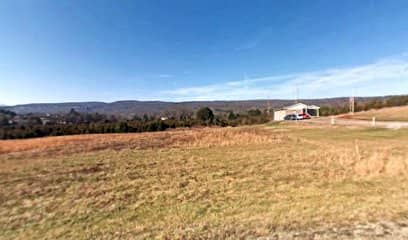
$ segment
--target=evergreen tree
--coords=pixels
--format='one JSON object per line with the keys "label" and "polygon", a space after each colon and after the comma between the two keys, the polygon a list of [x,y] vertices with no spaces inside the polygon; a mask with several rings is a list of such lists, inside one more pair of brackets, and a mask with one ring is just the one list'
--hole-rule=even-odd
{"label": "evergreen tree", "polygon": [[196,115],[197,121],[198,119],[201,123],[210,124],[212,123],[214,119],[214,115],[213,111],[209,108],[207,107],[203,107],[197,111]]}

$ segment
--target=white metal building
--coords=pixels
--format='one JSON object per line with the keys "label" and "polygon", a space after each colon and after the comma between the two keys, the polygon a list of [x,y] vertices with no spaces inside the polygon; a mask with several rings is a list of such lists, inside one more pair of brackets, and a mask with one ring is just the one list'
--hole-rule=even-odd
{"label": "white metal building", "polygon": [[290,114],[301,114],[306,113],[312,116],[313,117],[319,117],[319,109],[321,108],[315,105],[308,105],[301,103],[296,103],[296,104],[289,106],[283,108],[274,112],[274,120],[276,121],[280,121],[284,120],[284,117]]}

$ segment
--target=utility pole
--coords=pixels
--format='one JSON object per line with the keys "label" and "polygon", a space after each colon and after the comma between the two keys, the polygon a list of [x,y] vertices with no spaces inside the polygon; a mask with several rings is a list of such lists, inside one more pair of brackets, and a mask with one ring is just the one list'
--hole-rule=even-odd
{"label": "utility pole", "polygon": [[354,110],[355,104],[355,100],[353,96],[351,98],[350,96],[349,103],[349,110],[351,114],[354,114],[355,108]]}
{"label": "utility pole", "polygon": [[355,101],[354,92],[354,88],[353,91],[352,95],[349,100],[349,110],[351,114],[354,114],[355,110]]}
{"label": "utility pole", "polygon": [[298,84],[296,84],[296,90],[295,88],[296,94],[295,92],[296,96],[295,103],[299,103],[298,102],[299,95]]}

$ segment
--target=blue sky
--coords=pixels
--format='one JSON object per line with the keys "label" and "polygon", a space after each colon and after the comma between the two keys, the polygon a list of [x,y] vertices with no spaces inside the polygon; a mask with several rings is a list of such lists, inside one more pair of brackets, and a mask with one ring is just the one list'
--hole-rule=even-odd
{"label": "blue sky", "polygon": [[306,98],[349,96],[353,90],[356,95],[408,94],[408,0],[374,1],[326,1],[221,1],[217,0],[195,1],[116,0],[106,1],[3,0],[0,4],[0,104],[14,104],[44,102],[140,100],[165,100],[169,101],[257,99],[266,98],[294,98],[297,85],[299,89],[299,97]]}

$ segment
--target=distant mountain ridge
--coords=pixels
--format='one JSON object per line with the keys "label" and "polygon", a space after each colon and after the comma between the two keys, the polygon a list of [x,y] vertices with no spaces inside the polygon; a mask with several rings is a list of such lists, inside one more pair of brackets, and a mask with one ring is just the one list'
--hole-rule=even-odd
{"label": "distant mountain ridge", "polygon": [[[219,112],[227,111],[242,112],[253,108],[264,109],[270,108],[275,109],[295,103],[295,100],[275,99],[263,100],[248,100],[226,101],[202,101],[180,102],[150,101],[138,101],[134,100],[124,101],[118,101],[110,103],[100,102],[44,103],[27,104],[11,106],[2,106],[0,107],[20,114],[35,113],[47,114],[66,113],[73,109],[79,112],[88,113],[97,113],[112,115],[119,115],[128,117],[136,115],[150,114],[151,115],[165,114],[182,111],[194,111],[202,107],[207,106]],[[346,97],[339,97],[337,98],[311,99],[301,99],[299,102],[321,106],[344,106],[350,100]],[[385,99],[392,96],[387,96],[383,97],[360,97],[356,98],[356,102],[366,102],[375,99]]]}

